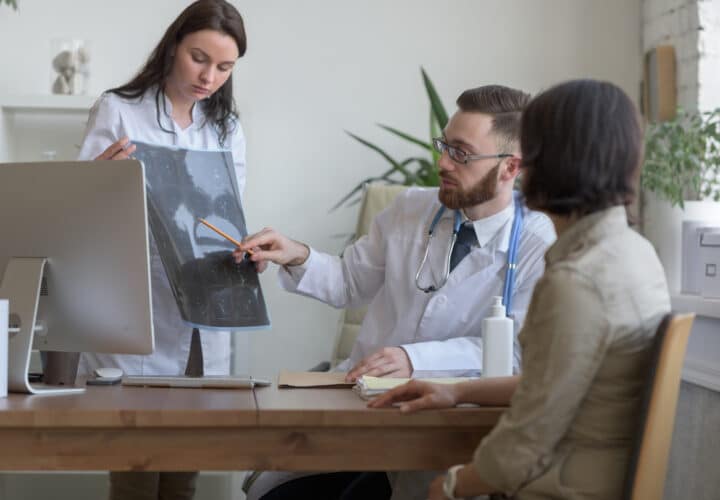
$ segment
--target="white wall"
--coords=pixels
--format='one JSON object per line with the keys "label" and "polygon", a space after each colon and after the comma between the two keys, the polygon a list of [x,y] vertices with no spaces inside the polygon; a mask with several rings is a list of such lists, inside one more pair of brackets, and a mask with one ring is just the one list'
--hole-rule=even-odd
{"label": "white wall", "polygon": [[699,35],[699,45],[698,50],[700,57],[698,76],[699,87],[698,108],[702,110],[707,110],[720,107],[720,2],[711,0],[701,0],[698,5],[698,16],[702,29]]}
{"label": "white wall", "polygon": [[[340,252],[342,239],[333,235],[351,232],[356,211],[348,208],[328,215],[328,209],[359,180],[381,172],[385,167],[381,159],[343,134],[346,128],[382,145],[400,157],[412,151],[375,127],[376,122],[387,123],[420,136],[427,136],[428,111],[418,70],[421,64],[428,70],[449,110],[462,89],[488,83],[502,83],[535,92],[560,80],[575,77],[595,77],[613,81],[637,98],[641,69],[640,0],[454,0],[450,3],[427,0],[371,0],[360,2],[329,0],[251,0],[234,2],[245,16],[250,48],[236,68],[236,97],[248,138],[248,179],[245,203],[251,229],[269,225],[330,252]],[[125,81],[137,69],[169,23],[189,1],[165,0],[112,2],[93,0],[19,0],[19,13],[0,7],[0,44],[3,56],[0,95],[47,93],[49,86],[50,39],[65,36],[90,40],[92,55],[91,90],[96,93]],[[338,313],[323,305],[279,291],[273,272],[264,275],[263,282],[273,321],[273,330],[252,334],[238,358],[240,369],[249,368],[253,373],[271,375],[281,368],[304,369],[330,356]],[[36,158],[52,145],[24,141],[19,155]],[[40,124],[21,125],[29,133]]]}

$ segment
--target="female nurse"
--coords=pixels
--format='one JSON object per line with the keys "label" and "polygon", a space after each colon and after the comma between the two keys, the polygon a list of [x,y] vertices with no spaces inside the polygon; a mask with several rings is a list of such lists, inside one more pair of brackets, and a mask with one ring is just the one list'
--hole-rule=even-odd
{"label": "female nurse", "polygon": [[[236,62],[246,52],[246,37],[243,20],[239,12],[226,0],[198,0],[187,7],[168,28],[142,68],[128,83],[105,92],[92,108],[79,157],[83,160],[120,160],[129,158],[135,150],[134,141],[191,149],[231,151],[240,193],[245,185],[245,140],[232,95],[232,72]],[[131,375],[178,375],[183,374],[190,347],[191,329],[182,321],[155,244],[151,237],[150,257],[155,341],[155,351],[147,356],[131,355],[85,354],[80,368],[87,373],[98,367],[116,367]],[[111,498],[193,498],[197,473],[111,473]],[[202,337],[205,373],[221,375],[230,372],[230,332],[213,332]]]}

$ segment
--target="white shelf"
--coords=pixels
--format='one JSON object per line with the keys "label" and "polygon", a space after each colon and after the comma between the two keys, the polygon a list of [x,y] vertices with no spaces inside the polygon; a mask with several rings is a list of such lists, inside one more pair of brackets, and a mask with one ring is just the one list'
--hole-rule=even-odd
{"label": "white shelf", "polygon": [[706,298],[696,295],[675,294],[671,296],[672,307],[673,311],[682,312],[693,312],[700,316],[715,318],[720,318],[720,299],[714,299]]}
{"label": "white shelf", "polygon": [[95,102],[96,96],[78,95],[49,95],[26,95],[6,96],[0,103],[0,107],[3,111],[18,112],[70,112],[87,113]]}

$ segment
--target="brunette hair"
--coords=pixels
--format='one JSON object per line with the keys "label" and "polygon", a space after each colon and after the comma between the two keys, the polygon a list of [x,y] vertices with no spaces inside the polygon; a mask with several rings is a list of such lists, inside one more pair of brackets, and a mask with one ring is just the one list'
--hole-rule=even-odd
{"label": "brunette hair", "polygon": [[635,187],[643,154],[643,136],[637,109],[625,92],[612,83],[593,80],[572,80],[558,85],[540,94],[531,101],[522,117],[521,139],[522,163],[524,170],[523,192],[529,207],[558,215],[584,215],[617,205],[630,205],[635,197]]}
{"label": "brunette hair", "polygon": [[[246,53],[246,36],[242,17],[235,7],[225,0],[198,0],[187,7],[167,29],[163,37],[150,55],[143,68],[127,84],[109,90],[125,98],[135,99],[141,97],[149,89],[156,85],[157,90],[155,94],[158,126],[167,133],[174,133],[162,126],[160,119],[160,106],[165,107],[165,102],[162,98],[162,93],[173,64],[173,56],[178,45],[188,34],[203,30],[214,30],[232,37],[237,45],[239,58]],[[232,75],[214,94],[200,102],[206,117],[217,128],[220,144],[224,143],[238,117],[232,94]]]}

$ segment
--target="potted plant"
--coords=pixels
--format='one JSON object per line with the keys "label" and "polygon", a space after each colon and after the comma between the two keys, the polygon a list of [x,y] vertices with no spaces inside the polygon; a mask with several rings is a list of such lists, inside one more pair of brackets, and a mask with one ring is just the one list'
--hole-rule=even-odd
{"label": "potted plant", "polygon": [[369,182],[380,181],[395,184],[425,186],[439,186],[439,177],[436,165],[440,155],[433,149],[431,139],[439,136],[447,124],[448,116],[433,84],[423,68],[420,69],[424,85],[430,105],[429,136],[428,140],[420,139],[389,126],[382,124],[377,124],[392,134],[422,149],[427,156],[411,156],[402,160],[397,160],[378,146],[348,131],[345,132],[357,141],[381,155],[390,165],[386,171],[379,175],[365,179],[359,183],[334,206],[331,211],[346,203],[353,204],[357,203],[364,185]]}
{"label": "potted plant", "polygon": [[692,112],[679,110],[673,120],[649,124],[646,130],[645,153],[641,184],[645,194],[642,206],[643,232],[654,244],[664,266],[671,292],[676,293],[680,290],[681,274],[682,220],[708,220],[720,224],[720,109]]}
{"label": "potted plant", "polygon": [[17,10],[17,0],[0,0],[0,5],[5,4],[6,4],[16,10]]}
{"label": "potted plant", "polygon": [[680,109],[673,120],[649,124],[646,131],[645,156],[642,178],[643,189],[653,192],[673,205],[684,209],[685,199],[699,199],[720,201],[720,108],[705,112],[686,112]]}

